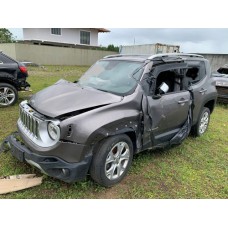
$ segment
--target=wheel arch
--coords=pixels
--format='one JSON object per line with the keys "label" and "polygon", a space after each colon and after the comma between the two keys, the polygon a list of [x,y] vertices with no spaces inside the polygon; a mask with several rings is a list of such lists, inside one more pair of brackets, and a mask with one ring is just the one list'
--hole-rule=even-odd
{"label": "wheel arch", "polygon": [[100,144],[101,144],[103,140],[105,140],[110,137],[118,135],[124,134],[128,136],[132,142],[133,146],[133,154],[135,154],[137,150],[137,144],[136,139],[137,141],[136,131],[132,128],[124,128],[126,129],[122,129],[114,132],[108,135],[103,135],[105,136],[95,142],[93,149],[93,152],[95,152],[98,148]]}
{"label": "wheel arch", "polygon": [[5,72],[0,72],[0,83],[7,83],[13,86],[18,90],[18,84],[14,77],[12,77],[9,73]]}
{"label": "wheel arch", "polygon": [[113,134],[111,136],[123,134],[127,135],[131,140],[133,145],[133,153],[135,154],[137,150],[137,146],[136,139],[137,141],[136,132],[134,129],[130,128],[125,128],[127,129],[123,129],[119,131],[117,131]]}
{"label": "wheel arch", "polygon": [[213,99],[208,101],[204,104],[203,108],[204,107],[205,107],[209,109],[210,111],[210,113],[212,113],[214,109],[216,101],[216,100]]}

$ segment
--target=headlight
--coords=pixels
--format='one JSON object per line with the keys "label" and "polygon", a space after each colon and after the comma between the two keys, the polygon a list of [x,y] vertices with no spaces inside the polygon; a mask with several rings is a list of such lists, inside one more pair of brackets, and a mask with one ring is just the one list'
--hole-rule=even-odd
{"label": "headlight", "polygon": [[55,141],[59,138],[60,134],[60,130],[59,127],[52,122],[49,122],[47,127],[48,131],[48,133],[51,139]]}

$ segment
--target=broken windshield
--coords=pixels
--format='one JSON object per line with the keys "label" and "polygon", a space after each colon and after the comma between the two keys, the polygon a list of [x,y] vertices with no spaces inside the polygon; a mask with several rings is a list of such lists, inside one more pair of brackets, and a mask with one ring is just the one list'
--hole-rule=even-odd
{"label": "broken windshield", "polygon": [[[129,61],[111,60],[101,60],[96,63],[81,77],[79,81],[79,85],[83,87],[86,86],[94,88],[100,90],[121,95],[126,94],[136,88],[137,84],[137,80],[139,80],[143,70],[142,66],[144,66],[142,62]],[[134,73],[134,79],[132,76]]]}

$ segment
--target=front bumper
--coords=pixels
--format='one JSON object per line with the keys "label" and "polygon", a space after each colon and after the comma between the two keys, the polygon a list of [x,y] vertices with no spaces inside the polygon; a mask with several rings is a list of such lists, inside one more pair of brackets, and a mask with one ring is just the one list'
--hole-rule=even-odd
{"label": "front bumper", "polygon": [[14,133],[5,139],[2,146],[2,150],[4,150],[5,145],[9,145],[10,149],[12,155],[22,162],[26,162],[38,168],[42,172],[50,176],[61,180],[65,182],[70,183],[81,180],[85,178],[88,172],[92,158],[92,153],[87,155],[82,161],[75,163],[69,163],[57,157],[53,156],[45,156],[36,154],[31,151],[22,143],[17,139],[17,133]]}

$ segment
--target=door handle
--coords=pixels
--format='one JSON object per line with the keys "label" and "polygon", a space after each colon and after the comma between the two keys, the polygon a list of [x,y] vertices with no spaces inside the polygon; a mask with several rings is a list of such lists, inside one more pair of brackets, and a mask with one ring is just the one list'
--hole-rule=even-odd
{"label": "door handle", "polygon": [[188,102],[190,100],[186,99],[182,99],[178,101],[178,104],[182,104]]}
{"label": "door handle", "polygon": [[201,94],[202,94],[206,92],[208,90],[203,88],[199,91]]}

